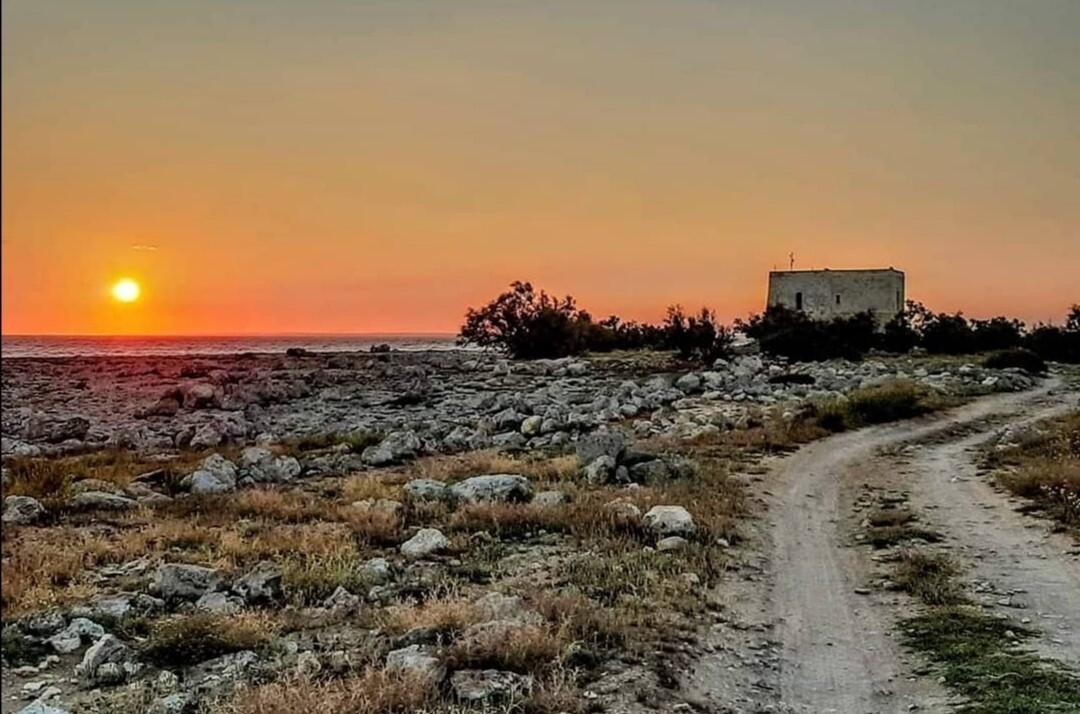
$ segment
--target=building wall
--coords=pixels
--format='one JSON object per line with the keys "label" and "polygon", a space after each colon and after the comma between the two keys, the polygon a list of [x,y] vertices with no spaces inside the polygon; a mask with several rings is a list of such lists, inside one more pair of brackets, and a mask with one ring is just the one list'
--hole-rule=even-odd
{"label": "building wall", "polygon": [[774,271],[769,274],[768,306],[783,305],[793,309],[801,309],[813,318],[822,319],[850,315],[871,309],[881,322],[887,320],[903,308],[905,297],[905,273],[890,268],[870,270]]}

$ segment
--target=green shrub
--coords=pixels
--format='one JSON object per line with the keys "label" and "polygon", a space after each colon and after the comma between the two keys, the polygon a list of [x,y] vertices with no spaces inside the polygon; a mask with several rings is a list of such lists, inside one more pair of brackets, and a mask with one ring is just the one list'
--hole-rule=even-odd
{"label": "green shrub", "polygon": [[916,417],[932,410],[926,401],[926,393],[916,385],[906,382],[896,382],[854,391],[846,399],[829,401],[817,406],[817,423],[823,428],[833,432]]}

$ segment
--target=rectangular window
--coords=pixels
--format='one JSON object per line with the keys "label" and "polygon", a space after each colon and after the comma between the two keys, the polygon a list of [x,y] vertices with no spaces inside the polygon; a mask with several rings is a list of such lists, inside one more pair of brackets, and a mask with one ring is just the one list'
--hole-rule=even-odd
{"label": "rectangular window", "polygon": [[796,292],[796,309],[801,311],[803,308],[803,292]]}
{"label": "rectangular window", "polygon": [[838,293],[835,297],[835,302],[838,307],[841,303],[841,297]]}

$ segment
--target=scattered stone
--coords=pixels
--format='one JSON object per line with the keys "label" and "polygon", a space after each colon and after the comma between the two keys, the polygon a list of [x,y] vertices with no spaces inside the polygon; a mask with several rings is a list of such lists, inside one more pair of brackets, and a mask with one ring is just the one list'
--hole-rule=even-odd
{"label": "scattered stone", "polygon": [[268,560],[260,563],[251,571],[236,581],[233,586],[233,590],[249,605],[264,605],[277,601],[283,594],[283,574],[280,568]]}
{"label": "scattered stone", "polygon": [[48,644],[59,654],[70,654],[80,649],[84,642],[94,642],[100,640],[105,634],[104,627],[86,618],[77,617],[62,631],[54,635],[47,640]]}
{"label": "scattered stone", "polygon": [[571,502],[569,497],[565,492],[554,490],[538,492],[533,499],[533,503],[544,506],[553,506]]}
{"label": "scattered stone", "polygon": [[576,445],[576,452],[582,464],[590,464],[602,456],[608,456],[617,463],[627,448],[626,439],[622,433],[615,431],[600,431],[580,437]]}
{"label": "scattered stone", "polygon": [[137,506],[137,502],[129,498],[111,493],[95,491],[86,491],[75,495],[72,499],[72,505],[81,508],[105,510],[126,510]]}
{"label": "scattered stone", "polygon": [[405,493],[414,501],[419,502],[435,502],[449,500],[450,496],[450,492],[445,483],[431,479],[417,479],[409,482],[404,486]]}
{"label": "scattered stone", "polygon": [[450,546],[449,541],[441,531],[433,528],[423,528],[416,535],[401,545],[400,550],[402,554],[411,559],[420,559],[443,552]]}
{"label": "scattered stone", "polygon": [[208,592],[218,590],[223,583],[223,578],[219,571],[209,568],[193,565],[168,563],[160,565],[156,572],[151,589],[167,601],[182,600],[196,600]]}
{"label": "scattered stone", "polygon": [[27,496],[11,495],[4,498],[4,510],[1,518],[3,523],[26,525],[34,523],[40,519],[46,512],[45,508],[37,499]]}
{"label": "scattered stone", "polygon": [[472,477],[457,483],[450,487],[450,492],[453,498],[459,501],[467,503],[525,503],[532,499],[532,489],[529,480],[522,475],[502,474],[495,474]]}
{"label": "scattered stone", "polygon": [[584,467],[583,471],[583,475],[586,482],[595,485],[601,485],[613,482],[615,478],[617,464],[614,457],[607,455],[600,455]]}
{"label": "scattered stone", "polygon": [[256,483],[288,483],[300,475],[302,468],[298,460],[291,456],[278,456],[268,449],[261,447],[248,447],[242,452],[240,462],[240,473],[242,477]]}
{"label": "scattered stone", "polygon": [[679,536],[670,536],[659,540],[656,546],[657,550],[661,552],[679,550],[684,548],[688,545],[688,541],[684,538]]}
{"label": "scattered stone", "polygon": [[100,639],[86,651],[82,661],[76,668],[77,674],[92,686],[114,684],[120,683],[139,670],[130,649],[114,636],[107,634]]}
{"label": "scattered stone", "polygon": [[412,431],[398,431],[388,434],[380,444],[366,448],[361,455],[363,463],[370,466],[384,466],[394,464],[416,456],[422,448],[422,444],[418,436]]}
{"label": "scattered stone", "polygon": [[216,614],[234,614],[242,610],[244,605],[244,600],[238,597],[233,597],[224,592],[216,591],[214,592],[208,592],[200,597],[195,603],[196,610]]}
{"label": "scattered stone", "polygon": [[450,685],[455,697],[461,702],[483,702],[517,700],[529,694],[533,687],[533,680],[531,676],[496,670],[459,670],[450,676]]}
{"label": "scattered stone", "polygon": [[654,506],[644,516],[643,525],[654,533],[664,536],[677,535],[684,536],[696,532],[696,526],[690,513],[684,508],[680,506]]}
{"label": "scattered stone", "polygon": [[415,644],[404,648],[392,651],[387,656],[386,667],[389,671],[418,678],[436,685],[442,682],[446,675],[446,669],[435,654],[425,647]]}

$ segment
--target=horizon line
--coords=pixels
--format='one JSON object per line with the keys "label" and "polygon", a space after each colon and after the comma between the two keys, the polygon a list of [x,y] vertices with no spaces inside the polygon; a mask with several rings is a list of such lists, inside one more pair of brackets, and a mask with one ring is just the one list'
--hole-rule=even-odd
{"label": "horizon line", "polygon": [[457,337],[457,332],[345,332],[341,333],[333,332],[283,332],[276,333],[137,333],[116,334],[112,333],[0,333],[0,339],[21,338],[68,338],[75,339],[98,338],[118,339],[133,338],[181,339],[206,338],[306,338],[319,337],[323,338],[406,337]]}

